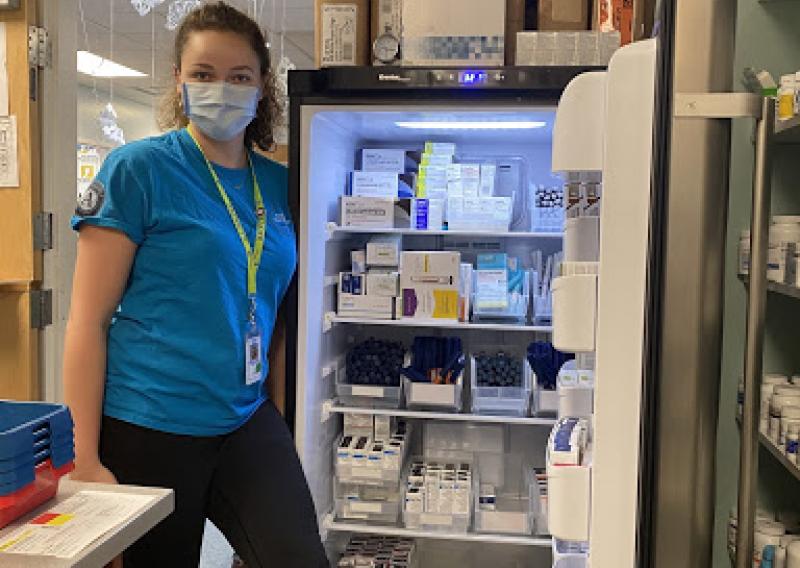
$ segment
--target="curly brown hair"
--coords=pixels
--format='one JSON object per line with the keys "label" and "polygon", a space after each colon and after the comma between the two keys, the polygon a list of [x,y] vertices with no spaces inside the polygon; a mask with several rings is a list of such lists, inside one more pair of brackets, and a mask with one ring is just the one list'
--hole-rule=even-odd
{"label": "curly brown hair", "polygon": [[[274,145],[273,130],[281,115],[280,104],[277,99],[275,79],[271,66],[270,52],[264,34],[256,22],[242,12],[222,1],[202,5],[188,14],[177,30],[174,49],[174,64],[176,69],[180,70],[182,57],[185,46],[192,33],[209,30],[235,33],[246,39],[259,59],[261,76],[263,83],[263,97],[258,104],[256,116],[245,130],[245,144],[249,147],[255,145],[263,150],[271,150]],[[159,112],[158,125],[165,130],[185,127],[189,122],[183,111],[181,96],[172,87],[165,95]]]}

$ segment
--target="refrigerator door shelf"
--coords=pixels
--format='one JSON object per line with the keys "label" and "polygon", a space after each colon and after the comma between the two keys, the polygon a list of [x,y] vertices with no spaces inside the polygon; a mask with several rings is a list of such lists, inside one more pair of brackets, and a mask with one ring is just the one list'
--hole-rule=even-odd
{"label": "refrigerator door shelf", "polygon": [[591,352],[595,350],[596,321],[597,307],[597,275],[591,274],[581,274],[556,278],[553,282],[553,344],[556,349],[565,352]]}

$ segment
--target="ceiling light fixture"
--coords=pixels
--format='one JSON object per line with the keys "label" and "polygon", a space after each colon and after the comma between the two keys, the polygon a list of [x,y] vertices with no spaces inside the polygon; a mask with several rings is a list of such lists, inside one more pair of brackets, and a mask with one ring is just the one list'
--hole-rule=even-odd
{"label": "ceiling light fixture", "polygon": [[77,51],[77,68],[78,72],[95,77],[102,77],[107,78],[118,77],[139,78],[149,76],[144,73],[120,64],[87,51]]}

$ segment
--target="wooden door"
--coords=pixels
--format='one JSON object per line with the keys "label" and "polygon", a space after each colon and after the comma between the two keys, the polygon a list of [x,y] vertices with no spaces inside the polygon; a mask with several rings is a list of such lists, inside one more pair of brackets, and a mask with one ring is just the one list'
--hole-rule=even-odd
{"label": "wooden door", "polygon": [[36,24],[36,0],[22,0],[18,9],[0,12],[0,23],[4,23],[7,65],[9,115],[16,117],[17,128],[19,183],[18,187],[0,187],[0,398],[31,400],[39,399],[39,331],[31,328],[31,292],[39,288],[42,278],[42,252],[34,252],[33,231],[33,216],[41,210],[39,115],[38,71],[29,63],[28,48],[29,27]]}

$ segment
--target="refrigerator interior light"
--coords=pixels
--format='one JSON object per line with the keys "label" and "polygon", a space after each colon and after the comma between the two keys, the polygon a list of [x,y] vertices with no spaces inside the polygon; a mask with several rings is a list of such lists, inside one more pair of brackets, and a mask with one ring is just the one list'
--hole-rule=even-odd
{"label": "refrigerator interior light", "polygon": [[543,128],[548,124],[543,121],[399,121],[394,124],[400,128],[424,130],[527,130]]}

